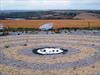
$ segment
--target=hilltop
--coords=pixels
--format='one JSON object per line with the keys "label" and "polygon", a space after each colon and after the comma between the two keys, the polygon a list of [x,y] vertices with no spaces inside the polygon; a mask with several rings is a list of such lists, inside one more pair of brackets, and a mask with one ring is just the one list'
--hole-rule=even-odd
{"label": "hilltop", "polygon": [[8,10],[10,11],[0,11],[0,20],[43,20],[47,19],[45,20],[51,19],[49,20],[55,19],[53,20],[58,19],[68,19],[66,20],[71,19],[75,20],[80,19],[97,19],[95,20],[100,19],[100,11],[98,10],[52,10],[42,11],[44,10],[38,11],[24,11],[26,10],[22,11],[12,11]]}
{"label": "hilltop", "polygon": [[100,14],[92,13],[81,13],[77,15],[73,18],[76,19],[83,19],[88,20],[86,19],[96,20],[100,19]]}

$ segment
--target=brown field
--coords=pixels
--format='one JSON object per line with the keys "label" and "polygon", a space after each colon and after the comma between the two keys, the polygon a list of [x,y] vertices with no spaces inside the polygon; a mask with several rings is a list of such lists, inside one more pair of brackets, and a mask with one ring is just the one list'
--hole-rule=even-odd
{"label": "brown field", "polygon": [[100,20],[0,20],[0,24],[2,24],[6,26],[4,27],[13,28],[37,28],[43,24],[48,23],[53,23],[54,24],[54,28],[80,28],[93,27],[100,27]]}
{"label": "brown field", "polygon": [[89,20],[99,20],[100,18],[99,19],[100,15],[100,14],[92,13],[85,13],[87,12],[83,13],[85,12],[81,13],[75,16],[74,18],[76,19]]}

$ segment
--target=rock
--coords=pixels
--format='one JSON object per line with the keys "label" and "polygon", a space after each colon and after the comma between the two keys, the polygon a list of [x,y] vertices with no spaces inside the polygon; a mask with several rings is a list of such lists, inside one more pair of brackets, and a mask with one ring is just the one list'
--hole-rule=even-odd
{"label": "rock", "polygon": [[3,30],[4,29],[4,25],[2,24],[0,24],[0,30]]}
{"label": "rock", "polygon": [[53,29],[53,23],[47,23],[45,24],[44,24],[38,28],[41,30],[49,30]]}

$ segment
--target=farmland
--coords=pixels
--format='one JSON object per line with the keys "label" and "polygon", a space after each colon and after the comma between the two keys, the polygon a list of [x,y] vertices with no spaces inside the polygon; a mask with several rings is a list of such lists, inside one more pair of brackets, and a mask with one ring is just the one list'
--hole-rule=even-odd
{"label": "farmland", "polygon": [[53,23],[54,24],[54,28],[85,28],[92,27],[90,28],[94,27],[98,27],[96,28],[100,27],[100,20],[0,20],[0,24],[2,24],[6,27],[11,28],[40,28],[38,27],[46,23]]}

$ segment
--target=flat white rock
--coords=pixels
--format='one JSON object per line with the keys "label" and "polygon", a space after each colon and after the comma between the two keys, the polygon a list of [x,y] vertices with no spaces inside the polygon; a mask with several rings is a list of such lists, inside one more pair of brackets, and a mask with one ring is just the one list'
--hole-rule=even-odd
{"label": "flat white rock", "polygon": [[53,23],[47,23],[42,25],[38,28],[41,30],[49,30],[53,28]]}

